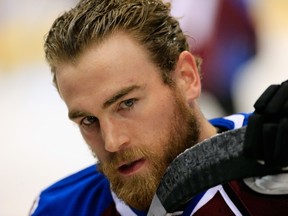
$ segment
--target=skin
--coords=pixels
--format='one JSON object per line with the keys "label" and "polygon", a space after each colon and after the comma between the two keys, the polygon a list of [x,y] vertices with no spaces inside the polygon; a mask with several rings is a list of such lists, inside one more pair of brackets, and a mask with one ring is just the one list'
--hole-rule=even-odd
{"label": "skin", "polygon": [[[151,158],[142,153],[138,153],[137,148],[155,155],[161,159],[165,153],[165,147],[162,141],[169,136],[171,124],[176,107],[172,105],[175,101],[175,94],[183,102],[183,106],[192,111],[199,124],[200,133],[198,142],[216,134],[216,130],[202,115],[196,101],[201,91],[201,84],[195,61],[191,53],[185,51],[180,54],[176,68],[172,76],[176,87],[172,88],[164,84],[160,75],[160,70],[150,61],[148,52],[127,34],[119,32],[106,39],[102,44],[93,46],[83,52],[75,62],[63,62],[57,65],[56,75],[60,95],[68,107],[69,118],[78,124],[83,137],[100,162],[113,168],[113,175],[125,182],[129,182],[135,177],[146,176],[152,168],[153,162]],[[123,155],[118,157],[114,155]]]}

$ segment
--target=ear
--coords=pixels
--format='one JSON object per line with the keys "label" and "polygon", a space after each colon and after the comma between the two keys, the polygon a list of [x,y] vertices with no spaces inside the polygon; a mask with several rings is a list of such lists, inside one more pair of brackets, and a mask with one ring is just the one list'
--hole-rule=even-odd
{"label": "ear", "polygon": [[179,89],[185,98],[188,103],[190,104],[200,96],[201,92],[201,83],[200,76],[196,63],[194,56],[189,52],[187,51],[183,51],[179,56],[175,72],[175,79],[177,88]]}

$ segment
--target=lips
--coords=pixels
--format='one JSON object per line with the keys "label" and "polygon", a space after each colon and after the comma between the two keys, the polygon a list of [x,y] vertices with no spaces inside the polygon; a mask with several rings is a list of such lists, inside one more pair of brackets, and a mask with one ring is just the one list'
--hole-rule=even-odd
{"label": "lips", "polygon": [[126,175],[131,175],[138,171],[141,168],[145,161],[144,159],[139,159],[128,163],[122,164],[124,165],[119,166],[118,171],[121,173],[119,174]]}

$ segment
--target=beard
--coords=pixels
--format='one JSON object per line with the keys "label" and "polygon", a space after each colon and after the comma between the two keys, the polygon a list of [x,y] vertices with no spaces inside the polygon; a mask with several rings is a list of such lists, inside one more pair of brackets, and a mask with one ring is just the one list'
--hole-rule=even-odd
{"label": "beard", "polygon": [[[154,143],[157,143],[163,146],[163,154],[153,151],[153,148],[147,148],[147,146],[140,146],[136,148],[114,153],[113,154],[110,161],[103,163],[98,160],[98,168],[109,180],[113,192],[127,204],[139,210],[148,210],[154,195],[165,171],[169,165],[178,155],[198,142],[199,134],[199,124],[196,119],[196,118],[189,107],[185,105],[183,98],[174,92],[174,109],[173,116],[169,122],[169,124],[164,127],[161,134],[156,137]],[[130,176],[127,180],[122,178],[117,173],[116,165],[120,161],[132,161],[136,158],[144,158],[150,162],[149,171]]]}

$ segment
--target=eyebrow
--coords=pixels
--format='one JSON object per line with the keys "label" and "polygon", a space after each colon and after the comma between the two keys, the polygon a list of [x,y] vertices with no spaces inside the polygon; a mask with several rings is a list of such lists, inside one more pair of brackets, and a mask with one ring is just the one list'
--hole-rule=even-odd
{"label": "eyebrow", "polygon": [[102,108],[106,108],[113,104],[114,103],[118,100],[126,95],[131,92],[135,90],[140,88],[141,87],[137,85],[133,85],[131,86],[126,87],[122,89],[121,89],[113,95],[107,100],[104,103],[102,107]]}
{"label": "eyebrow", "polygon": [[72,111],[68,113],[68,116],[70,120],[71,120],[81,117],[88,116],[92,116],[90,114],[85,112],[79,111]]}
{"label": "eyebrow", "polygon": [[[142,87],[138,86],[139,85],[133,85],[121,89],[113,95],[107,100],[104,102],[102,108],[104,109],[108,107],[126,95],[131,92]],[[69,119],[71,120],[82,117],[87,116],[92,116],[92,114],[86,112],[80,111],[70,111],[68,114]]]}

